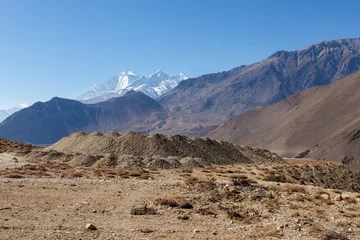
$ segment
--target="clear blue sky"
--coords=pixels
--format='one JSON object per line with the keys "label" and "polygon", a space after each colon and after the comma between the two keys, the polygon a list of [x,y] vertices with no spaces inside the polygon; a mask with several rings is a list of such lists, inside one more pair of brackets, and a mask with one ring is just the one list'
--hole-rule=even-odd
{"label": "clear blue sky", "polygon": [[115,0],[0,0],[0,110],[23,102],[32,103],[39,100],[44,101],[56,96],[71,98],[75,97],[93,85],[107,80],[124,69],[132,69],[140,75],[147,75],[159,69],[169,73],[183,73],[191,78],[202,74],[227,70],[237,66],[262,60],[277,50],[295,50],[320,41],[341,38],[359,37],[360,1],[356,0],[327,1],[313,0],[309,1],[275,0],[252,1],[230,0],[131,0],[127,1]]}

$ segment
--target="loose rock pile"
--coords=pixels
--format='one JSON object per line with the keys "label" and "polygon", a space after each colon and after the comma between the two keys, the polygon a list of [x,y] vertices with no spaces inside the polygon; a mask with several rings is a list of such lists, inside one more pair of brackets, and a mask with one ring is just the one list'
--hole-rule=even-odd
{"label": "loose rock pile", "polygon": [[89,134],[79,132],[63,139],[51,146],[45,149],[31,152],[27,157],[39,160],[68,162],[74,166],[102,166],[128,168],[146,167],[166,169],[184,167],[199,167],[212,164],[225,164],[242,163],[265,162],[281,162],[284,160],[277,155],[266,150],[255,148],[240,146],[221,141],[217,141],[206,138],[189,138],[181,135],[167,136],[159,134],[154,134],[144,135],[139,133],[131,132],[125,134],[121,134],[113,132],[103,134],[96,132]]}

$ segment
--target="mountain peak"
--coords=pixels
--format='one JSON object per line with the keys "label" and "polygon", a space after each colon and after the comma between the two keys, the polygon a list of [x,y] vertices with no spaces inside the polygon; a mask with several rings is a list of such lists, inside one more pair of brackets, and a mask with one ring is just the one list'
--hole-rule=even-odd
{"label": "mountain peak", "polygon": [[157,70],[157,71],[150,75],[148,78],[151,78],[155,76],[167,75],[165,73],[160,70]]}
{"label": "mountain peak", "polygon": [[148,77],[143,76],[139,76],[131,70],[125,70],[119,73],[119,75],[113,77],[108,81],[101,84],[96,84],[90,89],[85,93],[76,98],[77,100],[81,100],[85,103],[94,103],[106,100],[115,97],[121,96],[130,90],[134,89],[133,90],[141,92],[153,98],[157,98],[178,85],[182,81],[188,78],[183,74],[171,74],[165,73],[159,69]]}
{"label": "mountain peak", "polygon": [[127,69],[128,70],[123,70],[123,71],[118,74],[120,75],[125,75],[138,76],[136,73],[131,70]]}

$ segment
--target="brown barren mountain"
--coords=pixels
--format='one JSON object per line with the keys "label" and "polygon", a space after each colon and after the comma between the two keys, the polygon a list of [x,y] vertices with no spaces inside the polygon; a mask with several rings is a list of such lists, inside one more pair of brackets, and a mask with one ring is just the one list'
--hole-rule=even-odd
{"label": "brown barren mountain", "polygon": [[212,138],[223,140],[238,144],[245,144],[265,148],[287,157],[294,156],[303,153],[298,156],[342,162],[349,165],[354,168],[360,169],[360,72],[356,72],[350,76],[326,86],[312,88],[296,94],[274,105],[250,111],[242,114],[226,122],[216,129],[207,135]]}

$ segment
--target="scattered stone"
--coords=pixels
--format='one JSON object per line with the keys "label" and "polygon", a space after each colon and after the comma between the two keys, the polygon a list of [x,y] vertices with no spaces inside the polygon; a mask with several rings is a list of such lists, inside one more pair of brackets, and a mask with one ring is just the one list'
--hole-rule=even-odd
{"label": "scattered stone", "polygon": [[341,195],[336,195],[333,200],[336,201],[341,201],[342,199]]}
{"label": "scattered stone", "polygon": [[195,228],[193,231],[195,233],[200,233],[200,230]]}
{"label": "scattered stone", "polygon": [[346,199],[350,198],[350,196],[346,194],[342,194],[341,196],[342,200],[346,200]]}
{"label": "scattered stone", "polygon": [[321,194],[320,197],[326,200],[328,200],[330,198],[328,194]]}
{"label": "scattered stone", "polygon": [[88,230],[97,230],[97,227],[92,224],[89,223],[84,227]]}

